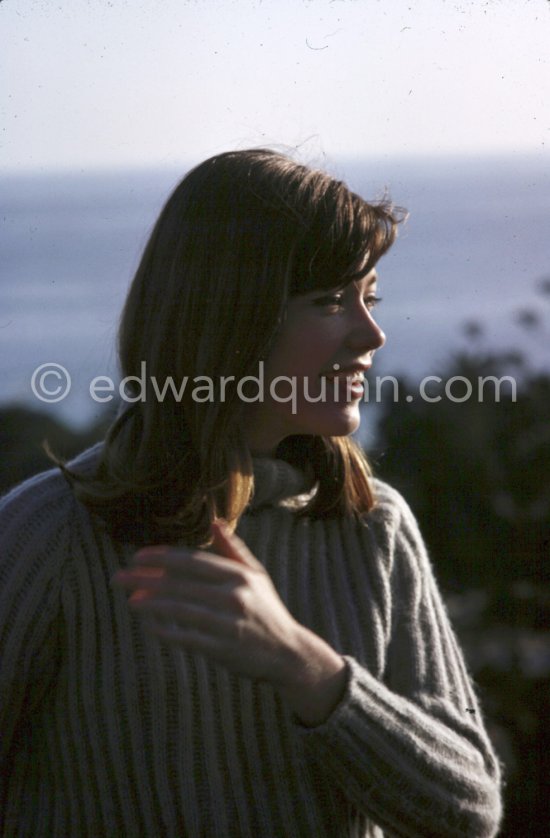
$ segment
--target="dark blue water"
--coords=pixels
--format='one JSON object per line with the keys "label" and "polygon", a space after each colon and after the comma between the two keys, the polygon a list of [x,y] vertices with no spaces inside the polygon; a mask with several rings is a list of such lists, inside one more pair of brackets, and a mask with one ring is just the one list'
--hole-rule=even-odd
{"label": "dark blue water", "polygon": [[[385,298],[377,314],[389,340],[379,356],[379,373],[407,372],[418,376],[439,372],[451,352],[466,345],[464,322],[478,320],[484,330],[480,345],[521,349],[538,365],[550,365],[550,297],[537,294],[537,282],[550,275],[550,167],[541,158],[495,159],[341,161],[331,169],[365,197],[376,197],[387,186],[395,202],[407,206],[411,215],[395,247],[379,266],[381,295]],[[2,226],[0,293],[0,374],[2,403],[17,401],[49,412],[79,426],[103,411],[88,395],[88,383],[98,374],[116,378],[115,337],[119,311],[148,234],[165,197],[183,172],[142,172],[14,176],[2,179],[0,199]],[[34,369],[47,361],[62,364],[72,373],[72,389],[67,399],[47,407],[34,397],[29,383]],[[540,324],[528,331],[517,323],[518,310],[534,310]]]}

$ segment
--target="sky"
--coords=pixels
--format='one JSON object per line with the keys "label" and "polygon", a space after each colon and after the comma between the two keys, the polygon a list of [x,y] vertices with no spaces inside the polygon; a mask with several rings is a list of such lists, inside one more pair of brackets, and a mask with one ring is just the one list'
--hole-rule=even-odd
{"label": "sky", "polygon": [[548,0],[481,0],[458,2],[437,0],[205,0],[0,0],[1,154],[3,171],[152,167],[172,167],[231,148],[265,145],[282,148],[297,147],[312,158],[467,154],[547,154],[550,146],[550,7]]}

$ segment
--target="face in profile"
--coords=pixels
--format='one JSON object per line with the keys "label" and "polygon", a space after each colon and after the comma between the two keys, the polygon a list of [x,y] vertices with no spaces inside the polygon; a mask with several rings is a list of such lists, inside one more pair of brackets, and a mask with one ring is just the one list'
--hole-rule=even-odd
{"label": "face in profile", "polygon": [[386,337],[373,318],[373,310],[378,300],[376,296],[377,275],[373,269],[367,275],[336,290],[318,290],[295,296],[289,302],[284,324],[265,363],[265,389],[263,402],[250,405],[247,414],[247,428],[249,443],[253,453],[271,453],[282,439],[292,434],[307,434],[327,436],[349,435],[361,424],[359,406],[364,393],[363,376],[372,364],[375,351],[383,346]]}

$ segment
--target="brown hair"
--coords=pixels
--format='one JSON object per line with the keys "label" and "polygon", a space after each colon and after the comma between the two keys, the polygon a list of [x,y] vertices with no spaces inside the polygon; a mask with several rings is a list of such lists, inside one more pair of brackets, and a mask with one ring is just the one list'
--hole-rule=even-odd
{"label": "brown hair", "polygon": [[[214,383],[234,375],[234,382],[257,373],[259,360],[266,358],[281,326],[289,296],[317,289],[341,286],[347,279],[371,269],[394,240],[400,216],[387,201],[368,203],[326,173],[301,165],[274,151],[260,149],[222,153],[192,169],[169,197],[152,232],[124,306],[119,330],[119,352],[122,375],[139,377],[145,361],[147,390],[145,400],[136,402],[117,418],[107,434],[97,472],[91,479],[65,470],[79,499],[107,521],[115,537],[133,542],[184,541],[191,545],[207,544],[211,519],[221,515],[234,527],[253,494],[252,459],[241,428],[244,404],[233,382],[225,385],[225,398],[198,402],[187,387],[182,398],[159,399],[151,392],[150,377],[158,382],[208,376]],[[304,513],[314,516],[361,514],[373,505],[367,460],[350,438],[311,437],[285,439],[277,453],[298,465],[308,462],[320,487]]]}

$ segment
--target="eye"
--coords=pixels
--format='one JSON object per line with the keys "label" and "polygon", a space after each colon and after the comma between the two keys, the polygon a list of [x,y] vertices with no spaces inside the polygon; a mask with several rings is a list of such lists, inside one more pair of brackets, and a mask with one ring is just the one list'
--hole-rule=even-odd
{"label": "eye", "polygon": [[368,310],[372,310],[378,304],[382,302],[382,298],[378,297],[372,294],[364,298],[364,302]]}
{"label": "eye", "polygon": [[319,307],[338,308],[342,307],[344,302],[344,293],[334,293],[325,295],[314,300],[314,304]]}

